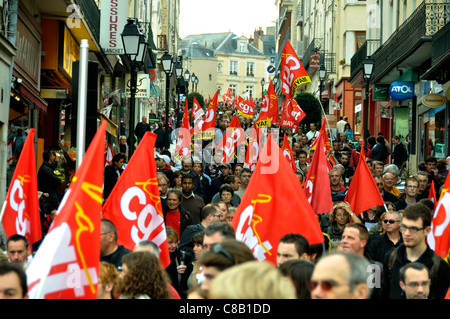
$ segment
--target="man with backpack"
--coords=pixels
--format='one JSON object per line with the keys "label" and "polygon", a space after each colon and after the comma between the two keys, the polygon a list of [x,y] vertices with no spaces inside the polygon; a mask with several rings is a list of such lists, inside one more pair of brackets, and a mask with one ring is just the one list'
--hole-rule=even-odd
{"label": "man with backpack", "polygon": [[400,299],[404,298],[403,291],[400,286],[400,268],[405,265],[412,262],[418,262],[423,264],[430,269],[430,276],[431,282],[429,299],[444,299],[447,292],[450,286],[450,266],[429,247],[426,241],[427,236],[431,229],[431,222],[432,216],[429,209],[424,205],[420,203],[416,203],[410,205],[405,208],[403,218],[400,227],[403,239],[403,244],[386,256],[383,265],[384,280],[383,281],[381,294],[383,299]]}

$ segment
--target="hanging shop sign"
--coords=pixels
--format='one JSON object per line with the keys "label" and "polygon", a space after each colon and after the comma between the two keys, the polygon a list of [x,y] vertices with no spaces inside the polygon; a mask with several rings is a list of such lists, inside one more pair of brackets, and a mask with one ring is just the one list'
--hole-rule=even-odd
{"label": "hanging shop sign", "polygon": [[389,88],[389,93],[392,98],[393,99],[398,101],[412,99],[414,96],[414,82],[410,81],[396,81],[391,84]]}
{"label": "hanging shop sign", "polygon": [[422,104],[427,107],[432,108],[438,108],[446,104],[447,100],[446,100],[445,96],[438,94],[427,94],[422,97]]}

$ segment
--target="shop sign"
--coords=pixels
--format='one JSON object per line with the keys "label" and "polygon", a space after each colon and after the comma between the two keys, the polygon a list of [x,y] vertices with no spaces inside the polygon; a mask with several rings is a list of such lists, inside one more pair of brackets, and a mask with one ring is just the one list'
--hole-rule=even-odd
{"label": "shop sign", "polygon": [[388,101],[390,100],[389,91],[389,85],[376,84],[374,85],[373,96],[373,100],[376,101]]}
{"label": "shop sign", "polygon": [[[137,75],[136,91],[135,98],[149,98],[150,96],[150,85],[149,74],[139,73]],[[130,74],[126,74],[125,77],[126,82],[125,95],[127,97],[131,97],[131,96],[130,84],[131,78]]]}
{"label": "shop sign", "polygon": [[310,55],[309,64],[309,68],[314,69],[318,69],[320,68],[321,58],[320,53],[316,52],[314,52],[314,53]]}
{"label": "shop sign", "polygon": [[105,54],[110,54],[119,55],[124,54],[124,52],[121,34],[127,22],[128,2],[121,0],[101,0],[100,21],[100,46],[102,47]]}
{"label": "shop sign", "polygon": [[422,104],[427,107],[432,108],[438,108],[446,104],[447,101],[446,100],[445,96],[438,94],[427,94],[422,97]]}
{"label": "shop sign", "polygon": [[392,98],[393,99],[399,101],[411,99],[414,97],[414,82],[410,81],[395,81],[397,82],[392,83],[389,88],[389,93]]}

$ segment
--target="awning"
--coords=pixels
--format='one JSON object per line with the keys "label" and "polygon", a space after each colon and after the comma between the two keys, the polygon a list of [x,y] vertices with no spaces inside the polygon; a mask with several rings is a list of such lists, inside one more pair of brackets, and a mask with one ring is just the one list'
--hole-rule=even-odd
{"label": "awning", "polygon": [[21,85],[20,86],[20,92],[23,97],[24,97],[36,106],[45,112],[47,112],[47,109],[48,103],[37,94],[31,91],[23,84]]}

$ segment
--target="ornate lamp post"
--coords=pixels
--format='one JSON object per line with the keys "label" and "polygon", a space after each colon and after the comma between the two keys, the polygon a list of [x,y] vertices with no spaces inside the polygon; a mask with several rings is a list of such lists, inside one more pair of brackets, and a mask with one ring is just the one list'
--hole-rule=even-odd
{"label": "ornate lamp post", "polygon": [[148,43],[146,42],[145,37],[141,32],[135,22],[135,20],[130,18],[125,26],[121,35],[125,54],[128,58],[130,63],[130,107],[129,130],[129,139],[130,143],[129,148],[128,160],[130,160],[134,150],[135,139],[134,135],[135,119],[135,99],[137,88],[137,74],[140,65],[144,60],[146,55]]}

